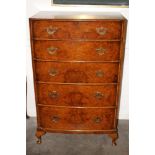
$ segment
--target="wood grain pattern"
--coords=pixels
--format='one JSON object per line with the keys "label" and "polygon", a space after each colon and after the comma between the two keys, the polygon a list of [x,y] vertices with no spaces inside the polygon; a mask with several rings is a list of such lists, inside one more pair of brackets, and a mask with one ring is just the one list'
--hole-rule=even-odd
{"label": "wood grain pattern", "polygon": [[[36,73],[35,75],[36,71],[35,68],[35,64],[33,60],[34,55],[34,51],[33,36],[33,31],[32,26],[33,28],[33,23],[31,19],[29,19],[29,23],[30,33],[30,38],[31,50],[32,60],[32,64],[33,78],[34,88],[34,92],[37,92],[36,83],[35,81],[36,77]],[[37,93],[34,93],[35,97],[36,112],[37,118],[36,116],[37,120],[37,128],[40,127],[40,116],[39,115],[37,103],[38,101]]]}
{"label": "wood grain pattern", "polygon": [[[36,41],[35,39],[34,44],[34,57],[38,59],[49,60],[68,60],[93,61],[112,61],[119,60],[120,42],[118,41],[111,41],[107,42],[99,41],[66,41],[48,41],[40,40]],[[50,53],[49,48],[53,48],[56,50],[54,51]]]}
{"label": "wood grain pattern", "polygon": [[117,86],[117,93],[116,97],[117,96],[116,100],[116,104],[118,108],[116,109],[115,118],[116,118],[115,121],[115,127],[117,127],[118,123],[119,111],[120,105],[120,101],[121,91],[122,85],[123,69],[124,59],[125,51],[124,53],[125,49],[126,35],[127,25],[127,21],[125,18],[122,22],[122,34],[121,39],[122,37],[120,52],[120,60],[121,60],[119,64],[118,81],[119,84]]}
{"label": "wood grain pattern", "polygon": [[[33,21],[33,38],[37,38],[54,39],[95,39],[120,39],[121,35],[121,21],[97,21],[93,22],[93,21],[88,22],[84,21],[83,22],[73,21],[67,21],[63,22],[59,21],[45,20],[40,21],[36,20],[38,21]],[[106,33],[103,35],[101,35],[96,32],[96,28],[100,28],[102,27],[106,29]],[[55,33],[51,35],[48,34],[46,29],[50,27],[52,27],[57,29]]]}
{"label": "wood grain pattern", "polygon": [[[36,72],[36,80],[39,81],[61,82],[68,83],[102,83],[106,82],[108,83],[117,82],[118,70],[118,63],[66,63],[46,62],[41,62],[37,61],[35,62]],[[55,76],[51,76],[49,73],[54,70],[56,73],[56,75]],[[102,77],[96,75],[98,71],[99,72],[103,73]]]}
{"label": "wood grain pattern", "polygon": [[[68,85],[50,84],[37,84],[38,102],[38,104],[52,105],[61,106],[73,106],[92,107],[96,107],[111,106],[115,106],[116,100],[116,92],[117,88],[115,85],[95,86],[90,86],[82,85],[84,86],[72,85]],[[98,92],[102,94],[104,96],[96,96]],[[51,96],[51,94],[53,91],[53,96]]]}
{"label": "wood grain pattern", "polygon": [[86,15],[82,20],[81,16],[53,16],[41,13],[38,15],[30,18],[30,31],[32,55],[32,64],[33,70],[36,105],[37,113],[37,129],[36,136],[38,139],[38,143],[41,143],[41,136],[48,132],[77,133],[107,133],[112,139],[114,145],[117,138],[118,138],[117,123],[119,108],[119,102],[120,98],[124,56],[125,40],[127,23],[126,19],[122,16],[103,14],[103,16],[90,16],[86,19]]}
{"label": "wood grain pattern", "polygon": [[58,129],[69,130],[94,130],[92,129],[101,130],[106,130],[113,129],[114,117],[114,110],[113,108],[109,109],[91,108],[65,108],[47,107],[39,106],[39,112],[41,116],[41,127],[46,128]]}

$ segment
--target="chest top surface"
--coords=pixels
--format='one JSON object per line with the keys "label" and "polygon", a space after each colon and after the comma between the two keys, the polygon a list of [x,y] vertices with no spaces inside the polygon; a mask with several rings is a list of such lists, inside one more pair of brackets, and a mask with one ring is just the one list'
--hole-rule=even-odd
{"label": "chest top surface", "polygon": [[30,18],[32,20],[40,20],[45,19],[62,20],[125,20],[125,17],[121,15],[122,14],[116,12],[112,13],[113,12],[96,13],[79,13],[63,12],[50,12],[43,11],[39,12]]}

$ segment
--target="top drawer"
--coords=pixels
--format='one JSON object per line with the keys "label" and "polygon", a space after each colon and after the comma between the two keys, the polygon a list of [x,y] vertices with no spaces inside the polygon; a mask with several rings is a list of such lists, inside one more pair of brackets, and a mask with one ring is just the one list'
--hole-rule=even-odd
{"label": "top drawer", "polygon": [[97,21],[62,21],[44,20],[34,20],[32,30],[33,28],[33,38],[42,39],[94,39],[98,40],[97,39],[116,40],[120,39],[121,35],[121,21]]}

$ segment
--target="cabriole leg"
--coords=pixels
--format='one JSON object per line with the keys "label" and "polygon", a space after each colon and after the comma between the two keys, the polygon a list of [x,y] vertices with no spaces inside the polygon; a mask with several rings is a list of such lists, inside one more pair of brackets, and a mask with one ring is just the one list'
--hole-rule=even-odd
{"label": "cabriole leg", "polygon": [[111,133],[113,134],[108,134],[109,137],[112,138],[112,145],[116,145],[115,146],[117,145],[116,141],[118,138],[118,133]]}
{"label": "cabriole leg", "polygon": [[41,144],[41,137],[37,137],[37,142],[36,140],[37,144]]}
{"label": "cabriole leg", "polygon": [[41,144],[41,136],[42,136],[47,133],[41,128],[37,128],[36,134],[37,140],[37,144]]}

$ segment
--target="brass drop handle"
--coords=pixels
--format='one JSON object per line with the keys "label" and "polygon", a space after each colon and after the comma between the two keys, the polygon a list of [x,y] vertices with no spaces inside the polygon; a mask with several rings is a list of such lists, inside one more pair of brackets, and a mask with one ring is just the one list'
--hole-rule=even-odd
{"label": "brass drop handle", "polygon": [[49,35],[53,35],[58,29],[59,28],[51,26],[46,28],[47,32]]}
{"label": "brass drop handle", "polygon": [[106,51],[106,49],[102,47],[98,47],[100,48],[96,48],[96,53],[101,56],[102,55],[104,55]]}
{"label": "brass drop handle", "polygon": [[101,118],[100,117],[96,117],[94,120],[95,123],[100,123],[101,122]]}
{"label": "brass drop handle", "polygon": [[105,35],[107,31],[107,28],[102,27],[98,27],[97,29],[96,27],[96,32],[100,35]]}
{"label": "brass drop handle", "polygon": [[49,97],[53,98],[54,99],[58,98],[59,95],[57,91],[51,91],[53,92],[49,92]]}
{"label": "brass drop handle", "polygon": [[48,53],[51,55],[55,55],[57,52],[58,48],[54,47],[51,47],[47,48]]}
{"label": "brass drop handle", "polygon": [[104,96],[104,94],[100,92],[97,91],[95,94],[95,98],[101,100]]}
{"label": "brass drop handle", "polygon": [[57,75],[58,73],[59,72],[55,69],[51,69],[50,71],[49,69],[49,75],[53,77]]}
{"label": "brass drop handle", "polygon": [[57,116],[52,116],[51,120],[55,123],[56,123],[61,119]]}
{"label": "brass drop handle", "polygon": [[96,76],[99,77],[103,77],[104,76],[104,72],[102,70],[98,70],[97,72],[96,70]]}

